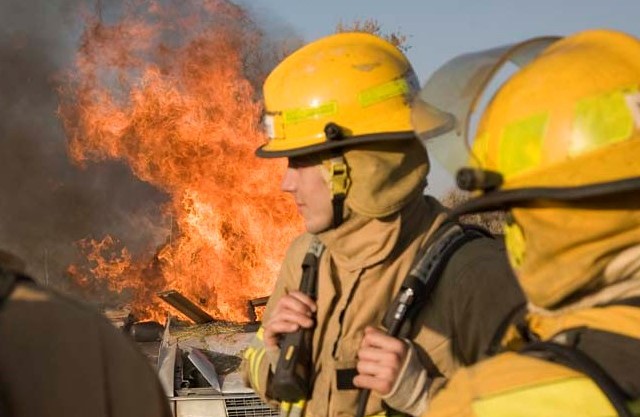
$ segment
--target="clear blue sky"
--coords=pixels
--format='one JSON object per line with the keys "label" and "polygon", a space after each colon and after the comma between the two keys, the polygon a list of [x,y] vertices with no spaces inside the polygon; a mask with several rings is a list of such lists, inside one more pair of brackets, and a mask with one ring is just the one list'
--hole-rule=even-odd
{"label": "clear blue sky", "polygon": [[[251,9],[267,23],[284,31],[289,31],[308,42],[334,32],[336,25],[341,21],[345,23],[372,18],[381,23],[384,32],[401,32],[408,36],[408,43],[411,47],[407,53],[422,83],[439,66],[456,55],[542,35],[564,35],[590,28],[607,28],[621,30],[640,37],[640,0],[467,0],[443,0],[438,2],[430,0],[339,0],[310,1],[306,0],[238,0],[237,2]],[[454,184],[449,177],[435,162],[430,179],[430,193],[441,195]]]}

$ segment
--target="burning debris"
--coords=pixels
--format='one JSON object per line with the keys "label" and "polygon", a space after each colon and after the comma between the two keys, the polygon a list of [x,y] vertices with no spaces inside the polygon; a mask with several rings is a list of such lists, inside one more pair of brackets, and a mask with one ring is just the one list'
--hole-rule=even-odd
{"label": "burning debris", "polygon": [[[175,316],[168,315],[164,325],[154,321],[139,321],[126,309],[108,311],[107,316],[114,325],[130,336],[157,371],[163,387],[176,416],[196,415],[204,417],[231,416],[277,416],[280,410],[268,406],[249,388],[244,386],[240,368],[244,352],[255,335],[260,323],[256,321],[241,323],[212,319],[200,324],[192,324],[193,320],[203,321],[206,314],[192,301],[178,292],[171,290],[158,295],[184,316],[194,316],[188,321],[184,321]],[[266,302],[266,298],[250,300],[247,304],[253,308],[263,306]]]}
{"label": "burning debris", "polygon": [[251,389],[244,386],[240,371],[243,353],[254,336],[256,328],[255,324],[241,324],[218,321],[199,325],[185,325],[170,318],[167,324],[160,347],[158,361],[159,377],[176,415],[223,416],[279,416],[279,409],[266,406]]}
{"label": "burning debris", "polygon": [[118,235],[79,244],[86,256],[85,265],[73,265],[68,271],[75,281],[87,287],[100,287],[126,294],[136,317],[158,320],[164,316],[164,309],[155,294],[171,288],[196,301],[206,316],[236,321],[247,321],[247,300],[266,295],[271,288],[287,243],[301,228],[291,202],[280,192],[272,178],[279,176],[284,168],[282,161],[264,162],[254,158],[254,149],[265,141],[259,125],[261,110],[257,88],[273,63],[285,52],[269,47],[261,32],[242,8],[224,0],[205,0],[196,3],[139,1],[127,3],[121,13],[105,13],[88,18],[74,67],[61,88],[60,114],[68,137],[69,153],[79,167],[107,159],[124,162],[138,178],[165,192],[169,200],[163,208],[166,242],[157,248],[151,241],[148,247],[135,254],[125,247],[119,247]]}
{"label": "burning debris", "polygon": [[213,322],[214,318],[207,313],[177,291],[173,290],[169,290],[157,294],[164,301],[175,308],[190,319],[197,324],[201,324]]}

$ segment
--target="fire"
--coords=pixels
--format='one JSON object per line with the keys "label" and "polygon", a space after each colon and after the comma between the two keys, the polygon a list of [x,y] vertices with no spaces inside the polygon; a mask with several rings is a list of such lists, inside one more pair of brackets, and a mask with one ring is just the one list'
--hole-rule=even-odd
{"label": "fire", "polygon": [[[123,289],[122,282],[118,281],[131,266],[131,255],[126,248],[120,248],[119,252],[115,248],[118,242],[112,237],[108,235],[103,240],[99,241],[92,239],[83,239],[77,243],[80,248],[87,253],[87,260],[90,264],[87,271],[82,275],[75,264],[72,271],[78,276],[83,276],[86,278],[89,274],[98,280],[103,281],[114,291],[120,291]],[[89,280],[83,280],[83,284],[89,284]]]}
{"label": "fire", "polygon": [[79,249],[87,255],[88,267],[71,266],[69,272],[78,282],[107,281],[109,289],[132,294],[133,309],[140,318],[162,318],[164,308],[154,294],[165,289],[177,289],[215,317],[238,321],[246,320],[247,300],[269,294],[288,243],[302,228],[292,203],[278,188],[284,161],[265,162],[254,157],[254,149],[266,140],[259,125],[262,110],[256,89],[267,70],[264,63],[278,51],[263,51],[261,34],[241,8],[221,0],[209,0],[197,4],[181,2],[180,8],[147,0],[128,5],[126,16],[108,24],[97,18],[88,18],[75,64],[61,90],[60,116],[67,134],[70,158],[81,166],[100,160],[118,160],[126,163],[138,178],[159,188],[169,195],[171,201],[164,209],[168,222],[166,243],[141,256],[135,256],[126,248],[120,248],[116,237],[80,242]]}

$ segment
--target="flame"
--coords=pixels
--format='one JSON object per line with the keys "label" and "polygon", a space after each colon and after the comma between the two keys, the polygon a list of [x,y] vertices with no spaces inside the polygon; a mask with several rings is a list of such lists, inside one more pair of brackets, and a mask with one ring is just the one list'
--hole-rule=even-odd
{"label": "flame", "polygon": [[165,244],[144,256],[134,256],[114,237],[78,242],[90,265],[83,268],[74,265],[68,269],[71,276],[86,288],[91,281],[107,281],[109,290],[132,293],[132,308],[140,318],[156,318],[165,314],[155,293],[175,288],[217,318],[238,321],[247,319],[247,300],[269,294],[288,243],[302,228],[292,203],[278,188],[285,161],[261,161],[254,156],[255,148],[266,141],[259,124],[262,108],[255,88],[266,75],[266,57],[276,57],[279,51],[264,51],[260,32],[241,8],[221,0],[183,3],[178,8],[171,4],[148,1],[128,3],[125,16],[109,24],[89,15],[73,69],[60,89],[61,101],[59,111],[68,139],[69,156],[80,166],[103,160],[122,160],[138,178],[166,192],[170,198],[164,213],[170,221]]}

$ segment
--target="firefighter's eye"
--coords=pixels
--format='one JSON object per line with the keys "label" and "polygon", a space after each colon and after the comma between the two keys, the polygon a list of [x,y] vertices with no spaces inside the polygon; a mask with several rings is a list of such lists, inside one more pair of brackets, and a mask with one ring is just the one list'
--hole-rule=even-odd
{"label": "firefighter's eye", "polygon": [[292,157],[288,158],[288,166],[291,168],[300,168],[312,166],[318,164],[318,162],[316,158],[312,158],[307,156],[301,156],[297,157]]}

